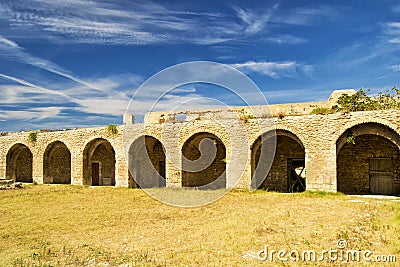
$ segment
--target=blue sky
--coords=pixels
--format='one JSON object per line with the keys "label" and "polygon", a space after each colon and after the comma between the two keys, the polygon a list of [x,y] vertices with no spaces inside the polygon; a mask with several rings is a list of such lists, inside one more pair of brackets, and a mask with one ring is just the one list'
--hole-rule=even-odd
{"label": "blue sky", "polygon": [[[177,1],[121,1],[39,0],[24,1],[16,0],[1,0],[0,8],[0,131],[8,131],[32,129],[58,129],[122,123],[122,116],[132,95],[141,83],[159,71],[174,64],[197,60],[219,62],[235,67],[248,75],[262,90],[270,104],[305,101],[318,101],[328,98],[332,90],[362,87],[383,90],[399,85],[400,69],[400,4],[396,1]],[[183,88],[164,100],[161,108],[169,109],[190,98],[224,98],[223,92],[194,84]],[[191,108],[206,108],[209,102],[200,100],[191,104]],[[143,113],[140,105],[136,105],[133,111],[138,114]],[[242,104],[231,100],[229,104]]]}

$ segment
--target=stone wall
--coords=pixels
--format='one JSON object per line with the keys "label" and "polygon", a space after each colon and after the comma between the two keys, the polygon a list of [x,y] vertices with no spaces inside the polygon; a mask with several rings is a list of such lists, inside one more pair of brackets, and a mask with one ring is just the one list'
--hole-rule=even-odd
{"label": "stone wall", "polygon": [[[42,184],[46,179],[46,171],[45,152],[51,144],[57,141],[62,142],[71,154],[71,184],[91,184],[89,160],[108,161],[102,168],[102,176],[111,176],[114,172],[115,186],[134,187],[134,172],[129,175],[128,166],[134,168],[135,162],[128,164],[131,145],[144,136],[154,138],[154,144],[161,142],[156,149],[146,148],[152,155],[151,164],[159,175],[159,162],[164,158],[159,148],[164,147],[165,157],[165,166],[166,186],[183,186],[182,153],[197,154],[196,147],[186,151],[185,143],[198,133],[205,133],[219,140],[218,146],[225,149],[225,169],[226,187],[240,187],[249,188],[252,184],[252,177],[254,173],[255,159],[254,154],[257,149],[252,149],[259,137],[268,132],[275,131],[289,133],[283,137],[278,137],[275,164],[264,187],[272,190],[283,191],[287,188],[287,158],[305,158],[306,187],[310,190],[323,190],[333,192],[339,190],[349,192],[368,192],[369,188],[365,172],[361,177],[343,172],[343,164],[350,164],[344,159],[355,153],[361,154],[367,158],[354,162],[353,169],[360,168],[370,156],[382,155],[378,146],[370,145],[360,150],[356,147],[347,145],[346,138],[350,130],[357,136],[355,140],[363,140],[363,135],[369,134],[382,137],[385,141],[371,139],[373,144],[387,144],[385,151],[391,151],[388,156],[395,158],[400,146],[400,111],[394,110],[342,113],[323,115],[309,115],[310,110],[315,107],[329,107],[338,95],[337,91],[330,101],[323,102],[250,107],[236,107],[229,110],[225,109],[182,112],[187,117],[177,119],[177,115],[182,113],[154,112],[146,115],[145,123],[133,123],[133,117],[125,116],[131,120],[118,127],[118,134],[112,134],[104,127],[58,131],[37,131],[37,142],[31,142],[28,136],[30,132],[2,133],[0,137],[0,176],[15,177],[15,169],[25,165],[28,173],[29,165],[21,162],[29,162],[29,156],[14,157],[14,145],[28,148],[24,153],[32,153],[32,180]],[[96,151],[93,141],[100,139],[107,143],[101,153]],[[399,192],[398,169],[396,166],[394,172],[395,193]],[[211,178],[212,174],[206,174],[206,179]],[[254,110],[257,116],[251,115]],[[364,154],[368,149],[369,155]]]}

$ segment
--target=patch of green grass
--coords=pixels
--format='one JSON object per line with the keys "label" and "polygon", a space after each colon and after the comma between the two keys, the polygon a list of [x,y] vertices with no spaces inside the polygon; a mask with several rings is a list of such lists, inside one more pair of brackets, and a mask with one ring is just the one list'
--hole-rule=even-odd
{"label": "patch of green grass", "polygon": [[314,114],[325,115],[335,113],[333,112],[335,111],[330,108],[326,108],[316,107],[318,108],[314,108],[310,113],[310,114]]}
{"label": "patch of green grass", "polygon": [[300,193],[307,196],[344,196],[344,194],[339,192],[329,192],[318,190],[305,190],[307,191]]}

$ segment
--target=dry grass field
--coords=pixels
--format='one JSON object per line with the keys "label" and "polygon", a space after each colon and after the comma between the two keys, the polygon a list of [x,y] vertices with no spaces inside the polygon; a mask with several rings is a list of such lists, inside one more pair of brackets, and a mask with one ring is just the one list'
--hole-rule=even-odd
{"label": "dry grass field", "polygon": [[[234,191],[214,203],[198,208],[177,208],[163,204],[153,199],[141,190],[123,188],[31,185],[19,190],[0,191],[0,266],[340,266],[350,265],[375,266],[398,266],[400,261],[400,202],[395,200],[371,199],[334,194],[317,193],[284,194],[261,192]],[[348,264],[327,259],[321,262],[306,261],[282,262],[276,259],[263,261],[257,259],[257,253],[267,245],[269,249],[292,251],[314,250],[318,253],[331,248],[336,250],[338,238],[347,240],[349,250],[369,250],[373,253],[371,257],[378,255],[397,255],[397,263],[355,262]]]}

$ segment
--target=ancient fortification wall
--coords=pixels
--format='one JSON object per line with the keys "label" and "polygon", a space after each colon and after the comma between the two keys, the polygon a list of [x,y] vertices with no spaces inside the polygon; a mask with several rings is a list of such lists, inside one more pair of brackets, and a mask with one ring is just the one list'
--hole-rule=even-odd
{"label": "ancient fortification wall", "polygon": [[[124,115],[124,125],[117,127],[118,133],[112,133],[104,127],[58,131],[37,131],[37,141],[32,142],[29,137],[30,132],[2,133],[0,137],[0,176],[27,182],[32,181],[39,183],[69,183],[77,185],[112,185],[124,187],[181,186],[201,186],[221,176],[210,188],[255,186],[274,191],[290,191],[297,187],[295,172],[305,178],[305,187],[310,190],[341,191],[347,193],[377,193],[400,194],[400,111],[394,110],[341,113],[325,115],[310,115],[311,110],[317,107],[331,107],[343,91],[335,91],[327,102],[304,103],[249,107],[235,107],[230,111],[223,109],[177,112],[154,112],[146,115],[144,123],[134,123],[129,115]],[[217,148],[216,154],[218,159],[203,171],[193,172],[182,171],[182,165],[189,164],[184,162],[183,153],[189,160],[196,160],[200,156],[201,142],[204,138],[212,139]],[[270,173],[264,173],[266,159],[260,156],[260,146],[268,147],[272,130],[276,130],[276,153]],[[150,156],[149,162],[155,168],[151,172],[141,156],[145,150]],[[255,181],[258,171],[261,179],[268,178],[258,185]],[[355,137],[355,145],[345,140],[348,136]],[[252,114],[251,109],[255,110],[256,118]],[[235,177],[240,177],[238,184]]]}

